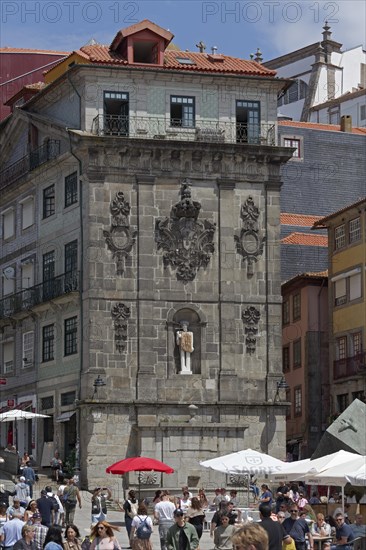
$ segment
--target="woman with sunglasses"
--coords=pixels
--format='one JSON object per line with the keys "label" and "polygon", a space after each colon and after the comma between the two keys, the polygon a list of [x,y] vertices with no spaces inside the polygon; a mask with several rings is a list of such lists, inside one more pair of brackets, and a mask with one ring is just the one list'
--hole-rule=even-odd
{"label": "woman with sunglasses", "polygon": [[119,531],[119,529],[105,521],[98,522],[92,529],[90,538],[93,540],[90,547],[90,550],[121,550],[121,548],[118,541],[114,535],[114,531]]}

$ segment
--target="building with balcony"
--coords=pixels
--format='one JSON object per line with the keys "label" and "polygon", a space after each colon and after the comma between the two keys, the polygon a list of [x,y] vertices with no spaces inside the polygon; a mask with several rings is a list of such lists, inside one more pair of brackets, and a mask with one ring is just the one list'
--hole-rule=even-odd
{"label": "building with balcony", "polygon": [[330,395],[330,415],[336,415],[344,411],[355,398],[365,402],[366,392],[366,366],[365,343],[366,321],[366,303],[365,299],[366,291],[365,278],[366,270],[366,199],[362,199],[317,221],[314,225],[315,229],[326,228],[329,236],[329,329]]}
{"label": "building with balcony", "polygon": [[[217,475],[200,469],[199,460],[243,448],[243,444],[285,458],[285,402],[273,402],[281,372],[281,295],[279,255],[281,166],[291,157],[292,149],[278,145],[276,111],[277,94],[289,84],[259,63],[217,54],[169,49],[173,34],[146,20],[118,32],[110,46],[90,45],[70,54],[46,75],[47,86],[3,122],[1,129],[1,264],[2,282],[0,308],[2,374],[8,383],[2,387],[2,406],[9,400],[27,401],[49,417],[35,424],[37,461],[46,463],[49,452],[58,449],[64,459],[72,446],[78,452],[83,486],[101,482],[106,465],[126,456],[145,454],[170,463],[176,473],[164,479],[164,486],[217,484]],[[150,489],[161,485],[160,475],[149,477]],[[138,479],[130,476],[131,487]]]}
{"label": "building with balcony", "polygon": [[291,403],[287,410],[286,417],[286,442],[287,452],[291,454],[293,460],[310,457],[315,450],[322,436],[328,425],[329,415],[329,370],[328,347],[328,281],[327,272],[300,274],[282,284],[283,303],[282,308],[282,363],[283,371],[288,388],[286,390],[286,401]]}

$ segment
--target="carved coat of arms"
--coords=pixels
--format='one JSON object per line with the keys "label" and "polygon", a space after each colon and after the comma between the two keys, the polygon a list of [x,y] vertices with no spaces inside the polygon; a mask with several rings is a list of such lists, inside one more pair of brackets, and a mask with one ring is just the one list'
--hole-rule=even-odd
{"label": "carved coat of arms", "polygon": [[200,203],[192,200],[191,195],[190,184],[185,181],[181,186],[181,200],[171,208],[170,217],[156,220],[155,229],[155,239],[158,250],[163,249],[163,261],[165,266],[170,266],[176,270],[176,278],[186,283],[194,280],[199,269],[207,267],[214,252],[214,245],[213,240],[216,228],[216,224],[206,219],[198,220],[201,207]]}

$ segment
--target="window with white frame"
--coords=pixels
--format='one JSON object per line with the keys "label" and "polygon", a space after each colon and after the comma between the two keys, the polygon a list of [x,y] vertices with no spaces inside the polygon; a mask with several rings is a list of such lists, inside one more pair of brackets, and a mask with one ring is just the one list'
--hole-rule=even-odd
{"label": "window with white frame", "polygon": [[9,239],[10,238],[14,236],[15,232],[15,213],[13,208],[7,210],[2,213],[2,230],[3,240]]}
{"label": "window with white frame", "polygon": [[15,291],[15,268],[12,266],[8,266],[3,269],[2,275],[3,287],[3,296],[9,295],[14,293]]}
{"label": "window with white frame", "polygon": [[3,343],[3,373],[5,374],[10,373],[14,371],[14,359],[15,357],[14,340]]}
{"label": "window with white frame", "polygon": [[22,364],[23,368],[28,368],[33,366],[34,362],[34,331],[29,331],[24,333],[23,332],[22,359]]}
{"label": "window with white frame", "polygon": [[34,202],[33,197],[28,197],[22,201],[21,204],[21,224],[22,230],[26,229],[34,224]]}
{"label": "window with white frame", "polygon": [[345,225],[343,224],[335,228],[335,248],[336,250],[341,248],[345,246],[346,242],[346,240]]}
{"label": "window with white frame", "polygon": [[352,301],[360,298],[362,294],[361,283],[361,272],[353,275],[348,278],[349,284],[349,301]]}
{"label": "window with white frame", "polygon": [[178,127],[189,127],[194,128],[195,124],[195,97],[177,96],[171,96],[170,101],[170,110],[171,126]]}
{"label": "window with white frame", "polygon": [[360,332],[356,332],[358,333],[354,333],[351,335],[352,355],[355,356],[361,354],[362,350],[362,333]]}
{"label": "window with white frame", "polygon": [[350,244],[358,241],[361,239],[361,228],[360,217],[359,217],[349,221],[349,242]]}
{"label": "window with white frame", "polygon": [[334,284],[334,302],[335,306],[337,306],[345,304],[347,300],[346,282],[346,278],[342,278],[344,279],[337,280]]}
{"label": "window with white frame", "polygon": [[292,139],[288,138],[284,138],[284,146],[287,147],[294,148],[295,150],[292,155],[292,158],[297,158],[297,159],[302,157],[301,144],[301,140],[299,139],[294,138]]}
{"label": "window with white frame", "polygon": [[294,415],[297,416],[301,416],[302,410],[302,391],[301,386],[298,386],[294,388]]}
{"label": "window with white frame", "polygon": [[336,338],[336,359],[339,360],[343,360],[347,358],[347,338],[346,336],[343,336]]}

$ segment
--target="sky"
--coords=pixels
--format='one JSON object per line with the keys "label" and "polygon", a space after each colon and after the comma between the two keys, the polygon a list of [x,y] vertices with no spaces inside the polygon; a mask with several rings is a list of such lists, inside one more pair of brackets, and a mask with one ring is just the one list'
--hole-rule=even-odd
{"label": "sky", "polygon": [[343,49],[348,49],[361,45],[366,46],[366,2],[359,0],[318,1],[314,0],[297,1],[277,0],[216,1],[202,0],[51,0],[28,1],[14,0],[0,0],[1,19],[0,46],[71,51],[83,46],[92,38],[103,44],[110,44],[117,31],[146,18],[171,31],[176,36],[172,41],[183,50],[197,51],[196,44],[200,41],[204,42],[209,53],[213,46],[217,47],[217,52],[248,59],[259,47],[265,61],[320,40],[323,24],[327,20],[331,28],[333,39],[343,44]]}

